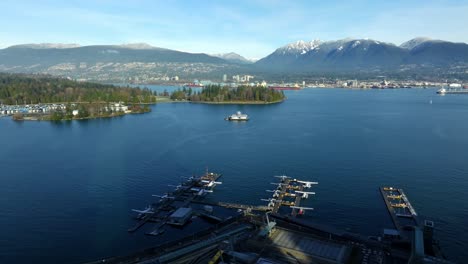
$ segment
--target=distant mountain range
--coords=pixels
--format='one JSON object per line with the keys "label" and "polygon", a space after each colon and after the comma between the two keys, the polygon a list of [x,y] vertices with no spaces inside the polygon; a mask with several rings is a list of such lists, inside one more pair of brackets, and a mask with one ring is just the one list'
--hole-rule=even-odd
{"label": "distant mountain range", "polygon": [[325,72],[344,71],[356,71],[360,70],[371,71],[376,69],[387,70],[398,70],[406,67],[410,65],[424,67],[467,67],[468,63],[468,44],[464,43],[456,43],[438,40],[433,40],[426,38],[415,38],[399,46],[389,43],[366,39],[346,39],[334,41],[324,41],[316,40],[307,42],[303,41],[298,41],[279,48],[271,54],[255,63],[258,68],[268,71],[293,71],[308,72],[321,71]]}
{"label": "distant mountain range", "polygon": [[191,53],[155,47],[144,43],[138,43],[118,45],[105,45],[83,46],[76,44],[56,44],[52,43],[16,45],[0,50],[0,71],[15,72],[31,72],[46,73],[95,80],[125,81],[139,75],[144,80],[158,80],[170,75],[175,76],[203,78],[213,76],[220,76],[225,73],[230,74],[255,74],[260,73],[264,76],[281,73],[296,73],[307,74],[318,73],[389,72],[407,73],[416,72],[440,72],[441,69],[450,73],[465,74],[468,70],[468,44],[421,38],[416,38],[399,45],[367,39],[345,39],[334,41],[298,41],[279,48],[269,55],[255,62],[255,63],[235,53],[215,54]]}
{"label": "distant mountain range", "polygon": [[251,60],[249,60],[242,56],[236,53],[232,52],[228,53],[218,54],[211,54],[211,56],[217,57],[233,63],[244,64],[249,64],[254,62]]}
{"label": "distant mountain range", "polygon": [[49,66],[64,63],[117,63],[140,62],[192,62],[215,63],[227,63],[223,59],[211,56],[201,53],[190,53],[155,47],[142,43],[136,43],[138,44],[108,45],[80,46],[76,44],[28,44],[12,46],[5,49],[0,50],[0,65],[9,66],[29,66],[34,65]]}

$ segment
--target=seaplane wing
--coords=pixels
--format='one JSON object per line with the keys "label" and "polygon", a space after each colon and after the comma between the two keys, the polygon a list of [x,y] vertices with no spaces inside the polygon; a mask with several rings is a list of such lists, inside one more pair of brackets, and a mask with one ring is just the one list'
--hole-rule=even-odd
{"label": "seaplane wing", "polygon": [[292,206],[290,206],[290,208],[304,210],[314,210],[314,208],[306,207]]}
{"label": "seaplane wing", "polygon": [[266,199],[261,199],[262,201],[273,202],[281,202],[281,200],[273,199],[274,198],[270,198]]}
{"label": "seaplane wing", "polygon": [[156,197],[164,199],[175,199],[175,197],[168,196],[167,194],[165,195],[160,196],[162,195],[153,195],[151,196]]}
{"label": "seaplane wing", "polygon": [[305,187],[309,188],[313,185],[319,184],[318,183],[318,182],[302,181],[297,181],[297,182],[303,184]]}
{"label": "seaplane wing", "polygon": [[270,183],[273,185],[284,186],[288,185],[289,184],[279,183]]}
{"label": "seaplane wing", "polygon": [[191,188],[190,190],[194,192],[203,193],[210,193],[214,192],[212,190],[208,190],[200,188]]}
{"label": "seaplane wing", "polygon": [[182,185],[168,185],[169,187],[173,187],[177,190],[183,187]]}
{"label": "seaplane wing", "polygon": [[295,193],[306,194],[310,194],[314,195],[315,193],[316,192],[312,192],[300,191],[295,191]]}
{"label": "seaplane wing", "polygon": [[153,212],[152,208],[148,207],[144,210],[132,209],[133,212],[135,212],[143,214],[149,214],[153,213]]}
{"label": "seaplane wing", "polygon": [[284,179],[282,180],[287,179],[291,177],[284,175],[280,175],[282,176],[275,176],[273,177]]}

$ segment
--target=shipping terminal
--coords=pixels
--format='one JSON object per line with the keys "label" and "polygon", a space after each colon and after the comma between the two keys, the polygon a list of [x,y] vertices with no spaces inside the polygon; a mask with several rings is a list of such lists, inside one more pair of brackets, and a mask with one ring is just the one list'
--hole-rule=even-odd
{"label": "shipping terminal", "polygon": [[315,195],[313,188],[318,182],[301,180],[284,175],[274,176],[277,180],[271,183],[275,187],[265,191],[271,196],[258,201],[264,204],[242,204],[206,201],[205,197],[215,190],[216,186],[223,183],[218,181],[222,174],[207,172],[199,177],[190,177],[165,195],[153,195],[159,199],[142,210],[133,209],[136,224],[127,230],[131,234],[143,229],[142,233],[159,239],[155,246],[126,256],[115,256],[88,263],[117,263],[121,264],[140,263],[184,263],[189,264],[206,263],[215,264],[219,263],[269,264],[292,263],[360,263],[364,264],[435,263],[453,263],[445,258],[434,235],[434,222],[420,219],[405,193],[402,189],[391,187],[380,187],[380,192],[395,228],[385,229],[379,236],[371,237],[340,230],[330,226],[315,223],[300,217],[305,214],[313,214],[313,208],[300,205],[303,201]]}

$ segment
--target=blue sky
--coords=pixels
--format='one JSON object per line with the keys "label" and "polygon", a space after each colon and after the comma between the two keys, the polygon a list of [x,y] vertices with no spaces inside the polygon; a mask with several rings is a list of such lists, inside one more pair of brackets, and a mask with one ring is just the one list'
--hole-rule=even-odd
{"label": "blue sky", "polygon": [[249,58],[260,58],[266,56],[280,46],[299,40],[333,40],[345,38],[368,38],[399,44],[414,37],[421,36],[458,42],[468,42],[468,1],[408,1],[395,0],[391,1],[351,1],[249,0],[204,0],[195,1],[163,0],[119,0],[66,0],[1,0],[0,5],[0,48],[22,43],[42,43],[46,42],[77,43],[84,45],[144,42],[155,46],[191,52],[220,53],[233,51]]}

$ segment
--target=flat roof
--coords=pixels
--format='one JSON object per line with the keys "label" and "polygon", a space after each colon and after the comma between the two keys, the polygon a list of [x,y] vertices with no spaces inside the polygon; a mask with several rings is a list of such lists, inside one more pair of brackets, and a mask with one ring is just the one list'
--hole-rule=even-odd
{"label": "flat roof", "polygon": [[186,208],[182,207],[178,209],[173,213],[172,213],[170,217],[173,218],[183,218],[190,214],[191,214],[192,210],[191,208]]}
{"label": "flat roof", "polygon": [[309,255],[319,257],[326,260],[331,262],[344,263],[347,261],[347,246],[330,241],[325,241],[306,236],[304,234],[291,231],[284,229],[277,228],[274,236],[272,239],[273,245],[285,248],[289,248],[294,250],[303,252]]}

